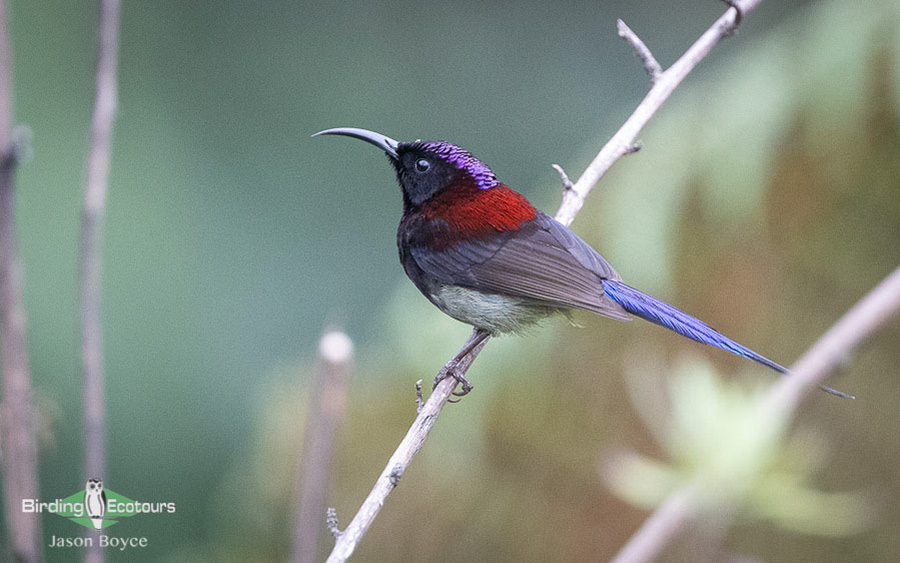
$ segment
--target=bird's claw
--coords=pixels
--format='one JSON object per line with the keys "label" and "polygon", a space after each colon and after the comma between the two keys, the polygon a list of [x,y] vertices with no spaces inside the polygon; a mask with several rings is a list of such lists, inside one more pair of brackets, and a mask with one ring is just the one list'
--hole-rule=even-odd
{"label": "bird's claw", "polygon": [[[444,369],[436,376],[433,389],[434,387],[435,389],[440,382],[449,377],[454,378],[461,386],[461,391],[453,391],[451,394],[456,397],[463,397],[473,390],[473,385],[467,380],[465,376],[457,371],[456,365],[452,365]],[[458,403],[458,400],[449,399],[448,402],[453,403]]]}
{"label": "bird's claw", "polygon": [[466,395],[472,391],[473,387],[465,377],[459,376],[461,377],[456,379],[459,381],[462,386],[461,391],[453,391],[451,394],[457,397],[462,397]]}
{"label": "bird's claw", "polygon": [[733,23],[727,31],[726,36],[731,37],[740,25],[743,17],[743,10],[739,4],[738,6],[737,0],[721,0],[729,7],[735,9],[736,13]]}

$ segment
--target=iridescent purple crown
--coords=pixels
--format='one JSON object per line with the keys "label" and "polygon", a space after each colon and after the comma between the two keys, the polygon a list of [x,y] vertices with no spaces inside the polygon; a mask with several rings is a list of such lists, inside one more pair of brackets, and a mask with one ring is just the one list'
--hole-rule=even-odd
{"label": "iridescent purple crown", "polygon": [[419,148],[432,152],[447,161],[454,164],[460,169],[465,171],[473,178],[480,189],[489,189],[495,187],[499,182],[493,172],[483,163],[466,150],[447,142],[441,141],[416,141],[413,145]]}

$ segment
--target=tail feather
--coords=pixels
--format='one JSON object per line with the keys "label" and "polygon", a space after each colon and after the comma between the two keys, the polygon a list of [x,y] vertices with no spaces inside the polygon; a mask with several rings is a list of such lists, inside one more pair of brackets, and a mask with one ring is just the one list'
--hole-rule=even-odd
{"label": "tail feather", "polygon": [[[607,296],[620,305],[629,313],[664,327],[690,339],[719,348],[756,362],[782,374],[789,373],[786,368],[725,336],[706,324],[669,304],[618,281],[603,280],[603,285]],[[853,398],[851,396],[827,387],[820,387],[825,391],[842,397]]]}

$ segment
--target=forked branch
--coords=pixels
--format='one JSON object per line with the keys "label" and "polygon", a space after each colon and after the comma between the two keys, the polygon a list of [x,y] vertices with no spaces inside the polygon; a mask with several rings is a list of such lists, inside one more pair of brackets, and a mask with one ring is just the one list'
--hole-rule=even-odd
{"label": "forked branch", "polygon": [[[582,206],[585,199],[601,178],[620,157],[635,151],[635,138],[672,92],[721,39],[731,34],[738,19],[738,8],[731,7],[668,69],[661,72],[651,72],[651,77],[656,76],[651,89],[628,120],[601,150],[578,180],[570,188],[564,190],[562,203],[555,217],[560,223],[569,226]],[[421,407],[415,420],[347,529],[340,533],[328,561],[332,563],[345,561],[350,557],[382,507],[388,495],[396,486],[416,452],[423,446],[429,432],[458,383],[454,378],[446,378],[437,385],[429,398]],[[456,372],[464,376],[488,340],[484,340],[456,365]],[[657,61],[644,44],[630,30],[626,38],[637,49],[635,39],[642,48],[638,53],[647,68],[648,61]],[[761,0],[744,0],[739,9],[745,13],[753,9]],[[557,168],[567,188],[567,178],[561,168]],[[463,349],[477,336],[477,330],[472,333]]]}

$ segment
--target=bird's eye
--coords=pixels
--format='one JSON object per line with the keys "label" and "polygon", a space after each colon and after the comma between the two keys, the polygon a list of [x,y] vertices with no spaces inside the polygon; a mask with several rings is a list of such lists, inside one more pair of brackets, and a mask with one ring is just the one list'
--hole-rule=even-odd
{"label": "bird's eye", "polygon": [[430,167],[430,162],[425,159],[420,159],[415,162],[415,167],[418,172],[426,172]]}

